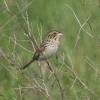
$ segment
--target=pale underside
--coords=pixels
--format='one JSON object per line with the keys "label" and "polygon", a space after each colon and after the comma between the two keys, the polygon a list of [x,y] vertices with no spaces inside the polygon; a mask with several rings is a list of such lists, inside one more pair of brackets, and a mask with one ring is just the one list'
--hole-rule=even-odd
{"label": "pale underside", "polygon": [[46,45],[44,52],[40,55],[38,60],[41,60],[39,61],[44,60],[45,60],[49,58],[57,52],[59,46],[59,42],[57,41],[54,43],[51,42],[50,44],[50,42],[47,44]]}

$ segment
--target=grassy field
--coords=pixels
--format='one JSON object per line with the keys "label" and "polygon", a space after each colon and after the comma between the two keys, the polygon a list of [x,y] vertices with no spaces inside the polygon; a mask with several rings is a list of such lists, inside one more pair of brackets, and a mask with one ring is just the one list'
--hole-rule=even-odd
{"label": "grassy field", "polygon": [[[0,100],[100,100],[100,0],[0,0]],[[54,30],[61,31],[64,35],[61,39],[61,45],[59,50],[56,55],[52,57],[49,61],[55,73],[51,73],[49,69],[42,66],[46,72],[43,78],[41,72],[41,68],[38,62],[34,62],[30,67],[22,71],[18,69],[21,67],[32,58],[33,53],[34,55],[35,49],[34,40],[39,44],[48,32]]]}

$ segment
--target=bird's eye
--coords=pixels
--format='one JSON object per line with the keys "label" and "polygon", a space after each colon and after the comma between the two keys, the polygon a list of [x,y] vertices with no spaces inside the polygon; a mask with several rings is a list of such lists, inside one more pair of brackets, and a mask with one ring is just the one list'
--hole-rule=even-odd
{"label": "bird's eye", "polygon": [[50,39],[52,39],[56,37],[56,33],[52,33],[50,36]]}
{"label": "bird's eye", "polygon": [[51,34],[54,36],[52,37],[54,37],[58,34],[56,33]]}
{"label": "bird's eye", "polygon": [[50,32],[48,35],[49,40],[50,39],[54,39],[57,35],[57,32],[53,31],[54,32]]}

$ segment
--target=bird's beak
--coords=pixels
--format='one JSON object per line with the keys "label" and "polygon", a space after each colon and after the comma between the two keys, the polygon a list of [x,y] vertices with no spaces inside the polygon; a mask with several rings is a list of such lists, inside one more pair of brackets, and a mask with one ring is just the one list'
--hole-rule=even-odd
{"label": "bird's beak", "polygon": [[59,33],[60,36],[64,35],[62,34],[64,33]]}

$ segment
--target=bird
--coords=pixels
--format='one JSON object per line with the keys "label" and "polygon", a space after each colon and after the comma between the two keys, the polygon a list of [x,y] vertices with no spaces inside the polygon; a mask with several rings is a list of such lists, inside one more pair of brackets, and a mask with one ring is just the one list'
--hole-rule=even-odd
{"label": "bird", "polygon": [[30,65],[35,61],[44,61],[48,59],[57,52],[58,49],[60,44],[60,39],[63,34],[63,33],[56,31],[53,31],[49,32],[47,36],[44,40],[44,42],[43,40],[41,44],[40,42],[40,44],[36,50],[31,60],[22,67],[22,69],[24,69],[28,67]]}

